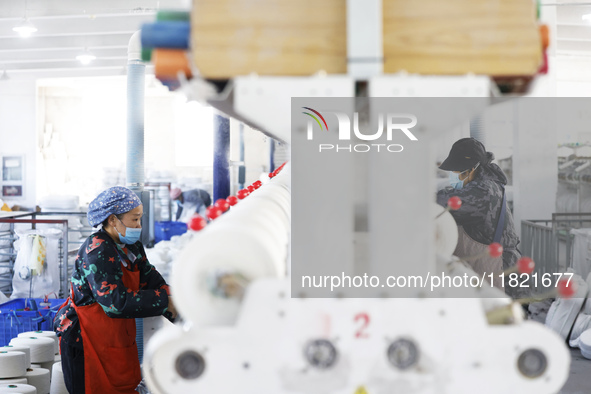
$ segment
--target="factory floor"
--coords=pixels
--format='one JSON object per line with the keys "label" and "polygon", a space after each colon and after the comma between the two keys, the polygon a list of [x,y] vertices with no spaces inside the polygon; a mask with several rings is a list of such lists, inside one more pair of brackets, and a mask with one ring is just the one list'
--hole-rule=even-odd
{"label": "factory floor", "polygon": [[591,380],[588,373],[591,371],[591,360],[585,359],[581,354],[580,349],[570,349],[571,357],[571,362],[569,378],[559,394],[587,394],[591,393]]}

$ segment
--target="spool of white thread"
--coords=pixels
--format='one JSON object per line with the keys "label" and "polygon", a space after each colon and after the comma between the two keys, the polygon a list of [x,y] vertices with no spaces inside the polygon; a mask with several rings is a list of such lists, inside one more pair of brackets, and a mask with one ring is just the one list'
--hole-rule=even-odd
{"label": "spool of white thread", "polygon": [[14,346],[8,345],[6,346],[0,347],[0,351],[9,351],[7,352],[15,351],[19,351],[25,353],[26,359],[26,368],[31,368],[30,351],[30,347],[26,346]]}
{"label": "spool of white thread", "polygon": [[55,359],[52,360],[48,362],[45,362],[40,364],[40,368],[49,370],[50,372],[52,369],[52,367],[55,362]]}
{"label": "spool of white thread", "polygon": [[15,378],[20,377],[24,375],[26,371],[26,358],[25,353],[16,351],[10,352],[2,351],[4,352],[0,352],[0,378]]}
{"label": "spool of white thread", "polygon": [[8,384],[6,385],[1,385],[0,388],[0,393],[4,394],[5,393],[9,393],[30,394],[36,394],[37,392],[36,388],[33,386],[26,384]]}
{"label": "spool of white thread", "polygon": [[41,364],[35,363],[31,363],[30,367],[28,368],[41,368]]}
{"label": "spool of white thread", "polygon": [[59,354],[59,339],[54,331],[28,331],[30,332],[26,332],[20,333],[19,332],[18,337],[45,337],[53,339],[55,341],[54,350],[54,354]]}
{"label": "spool of white thread", "polygon": [[28,369],[24,377],[27,379],[27,384],[36,387],[37,391],[37,394],[50,394],[50,371],[46,369],[40,368],[36,368],[32,369]]}
{"label": "spool of white thread", "polygon": [[55,354],[54,361],[55,362],[60,362],[61,360],[61,355],[57,354],[56,356]]}
{"label": "spool of white thread", "polygon": [[27,379],[24,377],[19,377],[15,378],[4,378],[0,379],[0,385],[15,384],[27,384]]}
{"label": "spool of white thread", "polygon": [[[235,298],[221,298],[212,294],[207,279],[219,271],[241,274],[251,280],[268,277],[274,278],[282,276],[275,262],[280,259],[276,256],[281,253],[273,244],[265,243],[266,239],[261,229],[253,226],[249,227],[242,223],[231,226],[235,221],[226,220],[226,223],[213,223],[207,232],[203,232],[193,239],[182,251],[172,267],[171,287],[175,293],[175,305],[184,318],[201,327],[221,326],[234,324],[239,313],[241,301]],[[189,299],[202,301],[198,303],[187,302]],[[231,249],[223,245],[234,245]],[[248,255],[250,259],[246,260],[243,257]]]}
{"label": "spool of white thread", "polygon": [[50,394],[69,394],[66,387],[64,381],[61,362],[58,362],[53,365],[51,381]]}
{"label": "spool of white thread", "polygon": [[31,350],[31,363],[44,363],[49,361],[53,361],[55,356],[54,349],[54,340],[50,338],[38,337],[18,337],[14,338],[10,341],[10,345],[29,346]]}
{"label": "spool of white thread", "polygon": [[591,359],[591,329],[588,329],[581,334],[579,338],[579,345],[581,352],[584,358]]}

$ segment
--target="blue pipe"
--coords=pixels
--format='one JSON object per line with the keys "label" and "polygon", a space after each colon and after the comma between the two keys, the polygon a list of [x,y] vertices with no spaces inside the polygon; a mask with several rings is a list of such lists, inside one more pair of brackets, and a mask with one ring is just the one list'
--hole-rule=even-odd
{"label": "blue pipe", "polygon": [[243,189],[245,186],[245,154],[244,131],[244,124],[240,122],[239,131],[239,157],[240,163],[238,169],[238,179],[239,189]]}
{"label": "blue pipe", "polygon": [[269,153],[269,172],[273,172],[275,169],[275,140],[271,138],[269,138],[269,146],[270,144]]}
{"label": "blue pipe", "polygon": [[221,198],[227,198],[230,194],[230,177],[229,164],[230,142],[230,123],[228,118],[215,114],[214,117],[214,152],[213,175],[213,201],[216,201]]}
{"label": "blue pipe", "polygon": [[142,25],[141,44],[143,48],[164,48],[187,49],[189,48],[190,40],[190,22],[186,21],[159,21],[154,23],[146,23]]}
{"label": "blue pipe", "polygon": [[128,63],[127,88],[127,161],[126,166],[127,186],[132,190],[142,192],[145,182],[144,175],[144,106],[145,65],[139,61],[131,61]]}

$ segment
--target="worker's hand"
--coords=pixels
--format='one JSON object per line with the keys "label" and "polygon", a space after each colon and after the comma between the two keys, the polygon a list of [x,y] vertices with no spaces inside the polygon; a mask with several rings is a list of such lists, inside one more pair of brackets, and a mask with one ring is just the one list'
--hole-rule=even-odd
{"label": "worker's hand", "polygon": [[175,307],[173,302],[172,297],[169,296],[168,299],[168,306],[167,311],[171,313],[173,319],[176,319],[178,315],[178,313]]}

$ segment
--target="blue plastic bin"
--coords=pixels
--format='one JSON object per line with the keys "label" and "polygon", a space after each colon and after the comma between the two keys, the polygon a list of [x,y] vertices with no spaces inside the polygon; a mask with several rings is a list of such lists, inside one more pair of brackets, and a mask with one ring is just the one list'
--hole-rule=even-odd
{"label": "blue plastic bin", "polygon": [[[53,331],[53,320],[59,308],[65,301],[65,299],[49,299],[50,306],[42,306],[43,299],[37,298],[16,298],[0,305],[0,346],[4,346],[8,345],[11,339],[17,337],[19,333],[23,332],[43,330],[48,331]],[[31,310],[25,311],[28,306]],[[33,310],[36,306],[37,310]]]}
{"label": "blue plastic bin", "polygon": [[183,222],[169,221],[162,221],[160,222],[155,222],[154,229],[155,243],[159,242],[163,240],[170,240],[172,236],[184,234],[187,230],[187,224]]}

